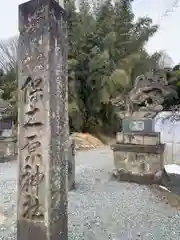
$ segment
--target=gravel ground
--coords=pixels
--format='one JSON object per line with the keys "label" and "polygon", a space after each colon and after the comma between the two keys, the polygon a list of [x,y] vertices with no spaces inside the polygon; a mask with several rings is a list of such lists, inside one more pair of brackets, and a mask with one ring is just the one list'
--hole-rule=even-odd
{"label": "gravel ground", "polygon": [[[173,208],[164,201],[160,201],[148,187],[135,184],[117,182],[110,180],[110,176],[113,166],[113,158],[112,153],[108,148],[104,147],[99,149],[86,151],[77,153],[76,160],[76,175],[77,189],[69,193],[69,240],[158,240],[180,240],[180,212]],[[16,162],[0,164],[0,213],[6,217],[4,223],[0,225],[0,239],[5,240],[16,239],[15,218],[16,220],[16,185],[17,167]]]}

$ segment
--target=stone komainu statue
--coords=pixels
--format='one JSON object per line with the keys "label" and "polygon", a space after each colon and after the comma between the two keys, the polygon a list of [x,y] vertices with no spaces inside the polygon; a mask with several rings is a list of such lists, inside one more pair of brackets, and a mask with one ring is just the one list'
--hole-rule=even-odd
{"label": "stone komainu statue", "polygon": [[157,114],[157,113],[163,110],[163,104],[166,99],[171,96],[174,98],[177,98],[176,86],[175,85],[177,81],[176,72],[171,69],[168,68],[160,70],[153,70],[143,75],[139,76],[135,79],[134,85],[130,92],[125,96],[120,95],[116,98],[112,100],[113,105],[119,107],[124,110],[119,115],[123,112],[124,116],[122,117],[131,116],[137,118],[145,118],[143,117],[154,118]]}

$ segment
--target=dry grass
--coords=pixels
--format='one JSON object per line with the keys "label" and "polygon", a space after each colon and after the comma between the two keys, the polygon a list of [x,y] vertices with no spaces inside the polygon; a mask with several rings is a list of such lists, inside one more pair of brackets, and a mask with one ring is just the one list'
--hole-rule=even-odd
{"label": "dry grass", "polygon": [[78,149],[91,149],[99,147],[104,145],[102,141],[101,141],[97,138],[90,134],[86,133],[73,133],[71,136],[71,137],[75,142],[75,148]]}

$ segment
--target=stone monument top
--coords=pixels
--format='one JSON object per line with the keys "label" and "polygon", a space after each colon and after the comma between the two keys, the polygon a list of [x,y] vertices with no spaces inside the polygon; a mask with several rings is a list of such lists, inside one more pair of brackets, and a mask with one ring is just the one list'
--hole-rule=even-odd
{"label": "stone monument top", "polygon": [[124,99],[124,95],[121,94],[116,98],[112,100],[112,104],[122,109],[118,114],[122,119],[131,117],[132,119],[153,118],[157,115],[157,113],[163,110],[163,104],[166,98],[169,96],[177,97],[177,93],[174,87],[174,83],[176,83],[177,79],[174,71],[170,69],[161,69],[157,70],[153,70],[143,75],[139,76],[135,79],[134,86]]}
{"label": "stone monument top", "polygon": [[136,119],[126,118],[128,119],[123,119],[122,123],[122,127],[123,133],[128,134],[134,133],[145,134],[149,134],[153,132],[155,132],[155,128],[154,119],[147,118],[141,119]]}

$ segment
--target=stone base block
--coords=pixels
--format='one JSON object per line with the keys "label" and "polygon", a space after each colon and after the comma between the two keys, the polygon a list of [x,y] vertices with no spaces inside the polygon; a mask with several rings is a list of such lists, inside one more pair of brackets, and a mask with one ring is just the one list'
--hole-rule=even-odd
{"label": "stone base block", "polygon": [[114,163],[116,171],[116,174],[112,174],[117,180],[121,181],[134,182],[147,185],[150,184],[156,184],[161,182],[162,174],[164,167],[164,145],[162,144],[153,145],[135,144],[120,143],[112,146],[113,151],[114,155]]}
{"label": "stone base block", "polygon": [[149,173],[143,174],[133,173],[129,171],[128,172],[122,171],[117,171],[112,174],[113,179],[120,181],[132,182],[145,185],[160,184],[162,180],[162,174],[159,174],[159,175],[158,178],[156,174]]}
{"label": "stone base block", "polygon": [[126,134],[122,132],[118,132],[116,135],[116,139],[117,143],[132,144],[150,145],[159,145],[160,143],[160,133],[153,132],[153,133],[146,134],[146,135],[142,133],[132,133]]}
{"label": "stone base block", "polygon": [[150,145],[128,144],[116,144],[112,146],[112,147],[114,155],[114,164],[116,169],[118,170],[122,170],[126,172],[130,171],[136,174],[151,174],[153,175],[160,171],[164,168],[164,153],[164,145]]}

